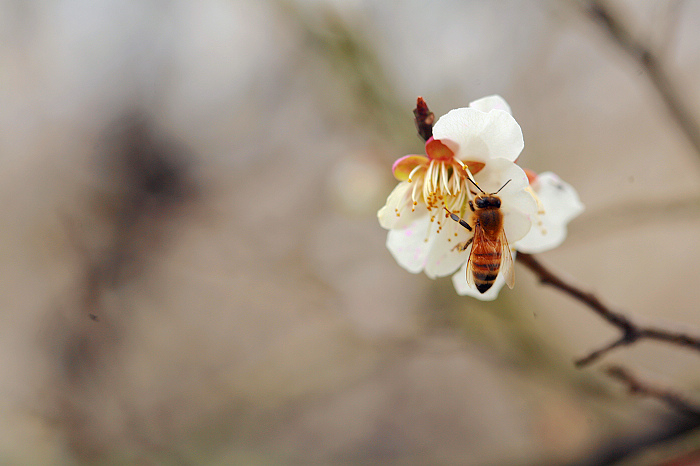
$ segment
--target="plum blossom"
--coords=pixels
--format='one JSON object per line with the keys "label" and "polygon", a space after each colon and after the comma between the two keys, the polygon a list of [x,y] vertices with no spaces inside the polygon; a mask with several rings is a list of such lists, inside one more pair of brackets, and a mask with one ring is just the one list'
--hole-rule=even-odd
{"label": "plum blossom", "polygon": [[386,204],[378,213],[380,225],[389,230],[387,246],[399,264],[415,274],[423,271],[432,278],[451,274],[469,257],[455,246],[471,237],[472,233],[446,216],[446,209],[465,217],[469,212],[470,189],[475,189],[467,179],[472,178],[484,191],[495,192],[511,179],[509,184],[499,195],[503,199],[507,233],[518,239],[528,232],[537,209],[530,193],[524,189],[528,186],[526,174],[514,163],[524,146],[522,131],[510,112],[508,105],[500,96],[490,96],[471,103],[469,107],[452,110],[437,121],[432,129],[433,137],[426,142],[426,155],[410,155],[400,158],[393,166],[394,175],[400,182],[389,196]]}
{"label": "plum blossom", "polygon": [[[452,110],[438,120],[432,128],[432,136],[422,133],[426,139],[425,155],[408,155],[394,162],[393,172],[399,183],[378,213],[379,225],[388,230],[387,247],[398,263],[412,273],[424,272],[431,278],[449,275],[462,268],[453,278],[458,294],[471,294],[481,299],[494,299],[504,282],[500,274],[494,286],[483,295],[467,285],[465,269],[471,246],[464,250],[456,245],[465,244],[474,233],[449,218],[448,210],[468,220],[471,216],[469,201],[473,200],[475,191],[472,181],[487,194],[499,191],[504,232],[512,247],[522,241],[528,251],[559,244],[564,239],[566,222],[579,213],[572,213],[572,205],[579,200],[570,186],[545,174],[531,185],[525,171],[515,164],[524,146],[522,131],[510,112],[510,106],[499,96],[491,96],[472,102],[469,107]],[[550,198],[550,194],[559,194],[563,190],[570,195],[568,201]]]}

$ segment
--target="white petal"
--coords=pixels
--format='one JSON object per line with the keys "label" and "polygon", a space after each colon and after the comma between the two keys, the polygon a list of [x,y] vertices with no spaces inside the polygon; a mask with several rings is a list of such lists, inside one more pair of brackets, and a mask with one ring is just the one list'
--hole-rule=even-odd
{"label": "white petal", "polygon": [[463,264],[468,260],[468,253],[465,251],[461,251],[455,246],[464,242],[473,235],[465,228],[458,223],[449,218],[443,219],[443,228],[436,236],[428,255],[425,267],[425,272],[428,277],[432,278],[449,275],[453,273]]}
{"label": "white petal", "polygon": [[555,248],[562,244],[565,239],[567,234],[565,226],[559,225],[553,225],[547,226],[544,221],[541,225],[534,224],[529,233],[523,238],[514,244],[517,249],[523,252],[533,254],[547,251]]}
{"label": "white petal", "polygon": [[393,229],[388,232],[386,245],[390,252],[400,266],[412,273],[418,273],[422,271],[425,266],[426,260],[432,244],[435,240],[435,233],[430,234],[432,225],[427,215],[416,220],[410,225],[404,229],[398,230]]}
{"label": "white petal", "polygon": [[571,185],[563,181],[555,174],[551,172],[545,172],[538,175],[533,186],[533,188],[548,211],[547,215],[560,219],[561,222],[567,223],[581,213],[584,209],[577,192]]}
{"label": "white petal", "polygon": [[386,204],[379,210],[377,214],[380,225],[386,229],[401,229],[406,227],[418,218],[427,214],[427,208],[420,202],[414,207],[411,195],[415,182],[410,183],[405,181],[399,183],[390,194],[387,199]]}
{"label": "white petal", "polygon": [[564,240],[567,233],[566,226],[568,222],[580,214],[584,209],[576,191],[572,186],[562,180],[556,175],[550,172],[546,172],[538,175],[533,185],[533,189],[537,194],[544,209],[544,214],[536,217],[530,232],[515,245],[519,251],[531,253],[543,252],[559,246]]}
{"label": "white petal", "polygon": [[474,108],[460,108],[452,110],[438,120],[433,128],[433,138],[439,140],[449,147],[461,161],[468,161],[485,162],[492,158],[500,157],[515,161],[524,147],[524,143],[521,128],[512,116],[504,110],[492,110],[488,112],[483,112]]}
{"label": "white petal", "polygon": [[483,301],[493,301],[498,295],[498,294],[505,284],[505,280],[500,273],[491,288],[482,294],[474,287],[469,286],[466,281],[466,262],[460,269],[459,271],[452,276],[453,284],[457,293],[462,296],[471,296]]}
{"label": "white petal", "polygon": [[[511,161],[501,158],[497,158],[488,161],[482,170],[475,175],[475,180],[481,189],[488,193],[493,193],[503,188],[499,193],[500,198],[510,194],[521,190],[530,185],[525,173],[520,167]],[[509,184],[505,185],[506,181]]]}
{"label": "white petal", "polygon": [[488,112],[492,110],[502,110],[512,115],[512,112],[510,107],[507,103],[501,96],[497,95],[492,95],[477,100],[470,103],[469,106],[483,112]]}
{"label": "white petal", "polygon": [[506,237],[511,245],[515,242],[525,237],[531,231],[534,219],[536,218],[537,204],[535,200],[529,192],[524,190],[521,190],[506,197],[502,197],[502,209],[504,216],[504,223],[503,227],[505,231]]}

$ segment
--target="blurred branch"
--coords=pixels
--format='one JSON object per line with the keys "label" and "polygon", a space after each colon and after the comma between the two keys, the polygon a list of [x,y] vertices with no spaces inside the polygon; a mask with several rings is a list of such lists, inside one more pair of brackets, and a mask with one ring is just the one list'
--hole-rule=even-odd
{"label": "blurred branch", "polygon": [[334,99],[346,92],[350,99],[344,105],[343,114],[354,116],[355,120],[385,138],[389,135],[395,136],[397,141],[408,140],[409,128],[402,124],[400,117],[406,109],[397,104],[400,100],[396,94],[396,89],[386,71],[375,46],[373,32],[368,25],[348,20],[330,5],[320,5],[306,6],[299,2],[279,0],[276,3],[285,17],[293,21],[300,26],[310,47],[330,66],[330,70],[342,81],[342,85],[333,86]]}
{"label": "blurred branch", "polygon": [[[608,439],[604,444],[587,454],[585,458],[569,464],[569,466],[599,466],[624,464],[638,464],[639,456],[653,449],[677,440],[700,426],[700,407],[686,401],[683,397],[668,389],[652,385],[642,380],[623,367],[615,365],[607,367],[605,372],[610,376],[625,385],[632,394],[656,399],[672,409],[675,413],[662,414],[651,427],[641,432],[628,434]],[[653,464],[676,465],[686,465],[695,464],[698,457],[696,449],[688,453],[686,448],[676,449],[671,454],[669,458],[662,462],[658,460]]]}
{"label": "blurred branch", "polygon": [[656,399],[664,403],[680,413],[700,420],[700,408],[687,401],[677,394],[667,389],[653,386],[639,379],[624,367],[617,365],[613,365],[606,368],[605,373],[626,385],[631,393]]}
{"label": "blurred branch", "polygon": [[585,304],[610,324],[618,328],[623,333],[620,337],[607,345],[575,361],[576,367],[582,367],[595,361],[613,349],[622,346],[630,345],[644,339],[654,340],[689,348],[700,351],[700,338],[680,332],[676,332],[655,327],[636,324],[626,316],[609,308],[592,293],[581,289],[565,281],[543,265],[532,255],[519,252],[516,259],[536,274],[542,283],[550,285],[554,287]]}
{"label": "blurred branch", "polygon": [[[638,460],[640,455],[644,456],[646,452],[653,451],[658,447],[663,448],[695,430],[700,426],[700,419],[696,417],[691,417],[670,413],[657,419],[653,426],[640,432],[630,432],[607,439],[601,439],[601,445],[596,447],[593,451],[589,452],[586,457],[572,463],[568,463],[567,466],[607,466],[625,464],[629,465],[640,464]],[[662,463],[658,462],[652,464],[669,466],[673,465],[678,466],[684,465],[688,466],[697,463],[689,462],[670,462],[672,461]],[[689,457],[688,454],[682,453],[683,456],[673,458],[682,460]],[[642,464],[651,464],[647,461]]]}
{"label": "blurred branch", "polygon": [[635,60],[646,70],[648,77],[674,119],[693,146],[698,156],[700,156],[700,126],[689,109],[684,103],[683,95],[672,82],[661,63],[661,58],[646,45],[635,39],[631,33],[628,26],[605,2],[598,0],[588,0],[583,3],[585,11],[590,18],[600,24],[607,32],[612,41]]}

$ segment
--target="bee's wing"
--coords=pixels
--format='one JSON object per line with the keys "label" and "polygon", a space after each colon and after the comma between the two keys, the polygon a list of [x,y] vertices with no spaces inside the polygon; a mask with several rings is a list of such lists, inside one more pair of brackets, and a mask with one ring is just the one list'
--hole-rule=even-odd
{"label": "bee's wing", "polygon": [[501,251],[501,263],[500,272],[505,279],[506,283],[511,290],[514,286],[514,270],[511,250],[506,237],[505,232],[502,228],[500,233]]}
{"label": "bee's wing", "polygon": [[468,285],[472,288],[474,288],[475,287],[472,269],[472,259],[474,248],[474,242],[472,242],[471,248],[472,248],[467,262],[466,275],[466,281]]}

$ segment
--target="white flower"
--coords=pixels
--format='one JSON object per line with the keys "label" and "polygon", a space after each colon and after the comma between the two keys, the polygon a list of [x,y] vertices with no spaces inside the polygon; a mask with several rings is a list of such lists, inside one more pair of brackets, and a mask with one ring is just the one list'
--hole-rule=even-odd
{"label": "white flower", "polygon": [[494,299],[505,281],[501,273],[491,288],[483,294],[468,285],[466,279],[466,265],[471,249],[462,250],[456,245],[465,244],[474,234],[450,218],[447,211],[453,212],[474,225],[468,201],[473,200],[476,188],[470,184],[472,179],[485,193],[499,193],[505,235],[511,246],[525,252],[537,252],[557,246],[566,236],[566,223],[583,209],[573,189],[550,173],[541,174],[531,185],[525,172],[515,164],[524,146],[522,132],[519,125],[511,115],[509,105],[500,96],[490,96],[470,103],[469,107],[452,110],[438,120],[432,128],[433,136],[426,142],[425,155],[408,155],[397,160],[393,167],[394,176],[400,181],[378,213],[379,225],[388,230],[387,247],[398,263],[412,273],[424,272],[431,278],[448,275],[461,268],[452,278],[458,293],[486,300]]}
{"label": "white flower", "polygon": [[[390,230],[387,239],[387,247],[399,264],[410,272],[417,273],[423,271],[432,278],[451,274],[467,261],[471,246],[465,252],[456,247],[473,236],[471,232],[443,214],[441,226],[437,226],[436,221],[429,216],[418,217],[405,228]],[[532,220],[537,212],[537,203],[528,190],[528,179],[524,171],[512,162],[498,158],[490,161],[474,178],[479,187],[488,193],[493,193],[503,188],[498,195],[501,200],[501,209],[504,219],[503,227],[508,241],[516,241],[524,237],[531,228]],[[465,218],[469,218],[470,210],[466,203],[454,212]],[[464,273],[461,279],[466,280]]]}

